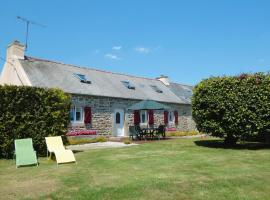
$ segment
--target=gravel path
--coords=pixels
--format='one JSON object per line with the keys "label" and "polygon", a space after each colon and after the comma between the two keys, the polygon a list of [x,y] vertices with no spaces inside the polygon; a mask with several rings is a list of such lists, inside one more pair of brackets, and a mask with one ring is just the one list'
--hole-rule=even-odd
{"label": "gravel path", "polygon": [[70,145],[66,147],[68,149],[80,151],[83,150],[94,149],[111,148],[130,147],[129,146],[139,145],[137,144],[125,144],[121,142],[101,142],[97,143],[92,143],[77,145]]}
{"label": "gravel path", "polygon": [[[129,147],[130,146],[139,145],[134,143],[130,144],[125,144],[121,142],[113,142],[107,141],[109,142],[104,142],[92,143],[77,145],[70,145],[66,147],[68,149],[80,151],[84,150],[95,149],[113,148]],[[194,138],[207,137],[206,135],[202,134],[203,135],[185,136],[175,136],[167,137],[168,139],[172,139],[189,138]],[[146,141],[142,140],[141,142],[139,141],[136,142],[140,143],[144,143]],[[153,142],[151,141],[150,141],[148,142]]]}

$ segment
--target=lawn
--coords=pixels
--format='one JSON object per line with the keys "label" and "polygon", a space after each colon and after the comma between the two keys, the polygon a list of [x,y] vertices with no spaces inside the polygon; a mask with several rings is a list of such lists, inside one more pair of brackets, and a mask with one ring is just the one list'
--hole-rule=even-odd
{"label": "lawn", "polygon": [[[202,199],[206,200],[239,199],[270,199],[270,149],[267,148],[251,149],[244,148],[240,149],[225,149],[218,146],[216,148],[207,146],[205,141],[197,141],[201,139],[179,139],[177,140],[168,140],[138,145],[126,148],[114,149],[106,149],[92,150],[81,152],[75,154],[78,164],[66,164],[58,166],[53,161],[49,161],[45,158],[39,158],[40,163],[40,167],[25,167],[16,169],[12,160],[0,160],[0,199],[118,199],[152,199]],[[209,144],[214,144],[213,139]]]}

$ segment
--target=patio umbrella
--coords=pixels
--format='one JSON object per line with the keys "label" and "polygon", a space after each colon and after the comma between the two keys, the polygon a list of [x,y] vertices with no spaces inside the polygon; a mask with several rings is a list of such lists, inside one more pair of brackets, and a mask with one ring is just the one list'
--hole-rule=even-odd
{"label": "patio umbrella", "polygon": [[139,102],[134,104],[127,109],[129,110],[166,110],[170,109],[170,107],[155,101],[151,100],[143,100]]}

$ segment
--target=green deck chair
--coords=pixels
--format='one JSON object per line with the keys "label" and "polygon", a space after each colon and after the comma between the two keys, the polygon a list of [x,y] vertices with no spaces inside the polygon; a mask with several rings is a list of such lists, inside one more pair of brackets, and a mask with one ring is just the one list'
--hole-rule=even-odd
{"label": "green deck chair", "polygon": [[16,168],[20,166],[28,165],[32,165],[36,164],[38,166],[37,158],[36,153],[34,150],[32,140],[31,138],[26,138],[28,139],[16,139],[15,142],[15,150],[16,164]]}

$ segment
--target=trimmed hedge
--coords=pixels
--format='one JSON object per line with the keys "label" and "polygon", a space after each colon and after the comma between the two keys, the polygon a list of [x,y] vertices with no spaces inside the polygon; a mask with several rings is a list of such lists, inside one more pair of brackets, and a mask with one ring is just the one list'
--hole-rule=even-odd
{"label": "trimmed hedge", "polygon": [[68,144],[73,145],[82,144],[93,143],[102,142],[106,142],[109,140],[106,137],[102,136],[98,136],[94,138],[89,138],[85,137],[81,138],[82,137],[70,136],[72,137],[67,137],[67,140]]}
{"label": "trimmed hedge", "polygon": [[176,136],[176,137],[180,136],[178,137],[185,136],[192,136],[201,134],[200,132],[194,131],[177,131],[167,132],[166,130],[166,137],[172,137]]}
{"label": "trimmed hedge", "polygon": [[62,135],[66,133],[69,122],[69,114],[71,103],[70,95],[65,94],[61,89],[48,89],[23,86],[10,86],[6,85],[4,86],[0,86],[0,158],[12,158],[14,151],[14,139],[25,138],[32,138],[34,147],[39,155],[44,155],[46,152],[45,136],[51,136]]}
{"label": "trimmed hedge", "polygon": [[207,133],[217,137],[224,138],[226,143],[231,144],[235,144],[239,139],[244,141],[250,138],[264,138],[264,142],[269,137],[270,133],[270,74],[257,73],[255,74],[243,74],[239,76],[231,77],[214,77],[201,81],[194,89],[194,93],[192,99],[192,113],[198,129],[201,132]]}

